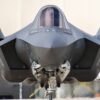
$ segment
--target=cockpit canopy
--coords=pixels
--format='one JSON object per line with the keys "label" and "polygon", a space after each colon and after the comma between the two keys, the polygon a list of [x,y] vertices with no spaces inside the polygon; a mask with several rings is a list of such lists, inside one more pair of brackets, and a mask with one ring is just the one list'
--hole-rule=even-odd
{"label": "cockpit canopy", "polygon": [[63,13],[58,7],[54,6],[46,6],[42,8],[37,15],[35,21],[34,22],[34,26],[32,26],[36,29],[38,28],[42,28],[49,27],[47,28],[51,27],[49,28],[56,27],[65,29],[69,29],[69,26],[67,21]]}
{"label": "cockpit canopy", "polygon": [[59,17],[61,17],[59,12],[58,9],[57,9],[53,7],[49,7],[45,9],[41,12],[40,19],[40,26],[47,27],[51,27],[55,26],[60,27],[62,26],[62,21],[60,20],[61,18]]}

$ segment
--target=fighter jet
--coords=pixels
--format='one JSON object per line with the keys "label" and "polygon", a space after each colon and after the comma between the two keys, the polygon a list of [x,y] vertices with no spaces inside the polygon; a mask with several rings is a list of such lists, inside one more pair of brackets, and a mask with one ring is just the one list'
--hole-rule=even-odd
{"label": "fighter jet", "polygon": [[60,86],[60,83],[67,81],[71,78],[75,78],[80,81],[91,81],[95,79],[99,72],[100,66],[100,35],[99,37],[100,32],[99,31],[97,36],[92,36],[81,30],[75,26],[68,22],[63,12],[57,6],[53,5],[47,5],[40,9],[40,10],[36,16],[35,20],[30,24],[21,30],[17,32],[10,36],[6,37],[5,38],[4,40],[0,41],[0,65],[3,69],[3,73],[2,74],[6,80],[13,82],[20,82],[27,78],[27,77],[31,77],[35,80],[33,81],[38,81],[41,85],[41,87],[45,87],[50,91],[56,87],[56,86]]}

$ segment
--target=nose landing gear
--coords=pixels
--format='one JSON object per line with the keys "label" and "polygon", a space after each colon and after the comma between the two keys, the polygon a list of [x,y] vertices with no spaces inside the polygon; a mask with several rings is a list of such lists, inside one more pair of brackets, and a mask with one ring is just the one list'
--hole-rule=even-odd
{"label": "nose landing gear", "polygon": [[49,100],[52,100],[53,96],[53,94],[55,94],[57,86],[58,87],[60,87],[60,85],[65,79],[68,75],[70,71],[71,66],[70,65],[69,61],[64,62],[66,63],[60,65],[57,70],[49,71],[48,71],[41,67],[41,65],[36,63],[37,62],[33,62],[32,67],[31,65],[32,72],[34,76],[40,84],[42,86],[40,87],[45,87],[46,91],[46,94],[49,98]]}

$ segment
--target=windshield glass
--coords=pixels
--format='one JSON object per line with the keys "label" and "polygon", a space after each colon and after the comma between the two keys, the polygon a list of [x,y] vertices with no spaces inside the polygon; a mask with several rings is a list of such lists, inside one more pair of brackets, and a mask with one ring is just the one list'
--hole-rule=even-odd
{"label": "windshield glass", "polygon": [[70,31],[69,23],[68,23],[66,18],[65,17],[64,13],[58,8],[55,6],[46,6],[42,8],[41,8],[36,17],[33,23],[32,27],[32,31],[36,31],[34,30],[39,31],[42,29],[43,31],[43,29],[47,29],[48,28],[53,29],[58,28],[56,29],[60,28],[58,29],[64,29]]}
{"label": "windshield glass", "polygon": [[63,19],[61,13],[58,11],[59,10],[53,7],[48,7],[42,11],[40,15],[40,27],[52,27],[57,26],[55,27],[63,28],[64,26],[64,24]]}

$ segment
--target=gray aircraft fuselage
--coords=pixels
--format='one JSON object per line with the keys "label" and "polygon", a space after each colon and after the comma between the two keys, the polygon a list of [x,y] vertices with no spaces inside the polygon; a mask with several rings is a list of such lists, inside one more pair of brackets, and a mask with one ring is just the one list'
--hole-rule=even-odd
{"label": "gray aircraft fuselage", "polygon": [[[31,65],[34,60],[46,69],[52,70],[56,69],[67,60],[70,61],[71,65],[77,64],[77,63],[82,56],[85,48],[85,44],[84,39],[80,39],[80,41],[76,40],[76,39],[72,33],[67,32],[67,30],[63,30],[55,27],[56,28],[45,28],[45,30],[41,28],[40,31],[41,32],[31,33],[27,35],[21,36],[22,35],[17,36],[16,44],[16,48],[18,55],[22,60],[25,64],[30,66]],[[76,41],[75,42],[75,43],[72,42]]]}
{"label": "gray aircraft fuselage", "polygon": [[[64,14],[58,7],[52,5],[48,5],[42,8],[41,8],[33,22],[21,30],[12,35],[5,38],[3,39],[5,40],[0,41],[1,53],[0,51],[2,62],[3,64],[0,65],[5,65],[1,67],[5,68],[4,70],[4,76],[7,80],[12,81],[18,81],[16,82],[23,81],[25,78],[30,77],[34,77],[32,73],[32,69],[31,69],[34,64],[37,63],[37,67],[39,64],[44,70],[49,71],[58,71],[59,67],[66,63],[67,61],[69,62],[71,67],[70,72],[66,78],[65,81],[68,78],[74,77],[80,81],[90,81],[94,80],[99,72],[100,67],[100,49],[99,51],[100,42],[99,38],[96,36],[91,36],[76,27],[67,21],[67,20]],[[51,23],[47,21],[51,21],[53,18],[53,22],[52,26],[48,26],[46,25]],[[50,20],[49,16],[50,17],[49,13],[51,14],[52,18]],[[7,72],[5,69],[8,69]],[[51,13],[53,13],[53,17],[52,15]],[[18,75],[15,73],[19,73]]]}
{"label": "gray aircraft fuselage", "polygon": [[[24,28],[12,35],[4,38],[1,32],[0,33],[0,45],[0,89],[4,92],[0,92],[0,98],[29,98],[29,95],[35,90],[31,89],[34,87],[35,89],[35,83],[39,82],[41,86],[41,87],[45,87],[47,91],[52,92],[48,90],[50,89],[54,89],[54,91],[57,90],[53,87],[59,87],[61,83],[70,81],[71,80],[76,79],[83,82],[84,81],[93,81],[97,76],[100,71],[100,31],[98,31],[98,34],[94,36],[91,36],[81,30],[73,25],[69,22],[67,20],[63,12],[57,7],[53,5],[48,5],[42,8],[41,8],[33,22]],[[20,97],[20,92],[22,92],[21,96]],[[52,26],[47,26],[50,25]]]}

